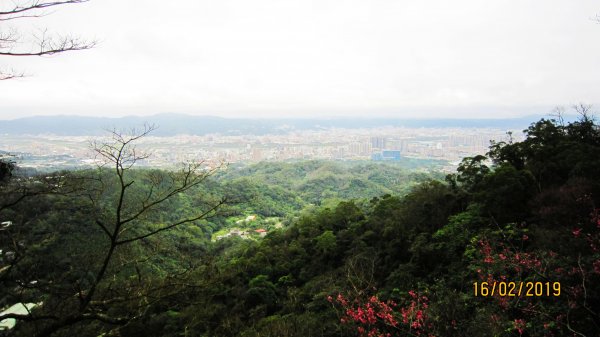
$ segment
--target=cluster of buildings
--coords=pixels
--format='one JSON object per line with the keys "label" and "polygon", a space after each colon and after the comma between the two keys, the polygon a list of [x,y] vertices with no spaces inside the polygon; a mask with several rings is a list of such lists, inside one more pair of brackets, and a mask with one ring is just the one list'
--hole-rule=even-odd
{"label": "cluster of buildings", "polygon": [[258,237],[262,238],[266,236],[268,232],[266,229],[261,228],[253,230],[243,230],[236,228],[232,229],[230,229],[229,232],[223,235],[218,235],[216,236],[216,240],[220,240],[231,237],[238,237],[242,239],[248,239],[254,236],[254,237]]}
{"label": "cluster of buildings", "polygon": [[[235,227],[237,228],[232,228],[226,233],[222,235],[217,235],[215,240],[219,240],[231,237],[238,237],[244,239],[248,239],[254,237],[259,237],[261,238],[266,236],[269,231],[263,228],[251,229],[242,229]],[[249,226],[253,222],[257,221],[257,215],[249,215],[244,219],[236,220],[235,225],[241,227]]]}
{"label": "cluster of buildings", "polygon": [[[204,160],[209,167],[222,163],[299,160],[357,160],[398,161],[405,157],[427,159],[438,159],[450,162],[459,162],[463,157],[486,153],[491,140],[500,141],[507,139],[506,130],[487,128],[420,128],[387,127],[370,129],[332,129],[291,131],[280,134],[252,135],[183,135],[168,137],[146,137],[139,140],[140,149],[150,152],[151,156],[139,164],[146,166],[167,168],[182,162]],[[40,136],[11,136],[0,138],[0,150],[18,154],[21,158],[20,166],[27,166],[39,169],[54,168],[67,168],[94,165],[93,153],[89,146],[90,137]]]}

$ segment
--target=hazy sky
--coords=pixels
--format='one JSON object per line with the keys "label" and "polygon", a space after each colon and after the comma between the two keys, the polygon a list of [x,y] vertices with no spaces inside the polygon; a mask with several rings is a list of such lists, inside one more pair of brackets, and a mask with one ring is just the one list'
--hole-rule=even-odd
{"label": "hazy sky", "polygon": [[238,117],[376,115],[407,117],[417,110],[424,117],[496,117],[531,113],[533,108],[543,114],[554,105],[569,105],[577,102],[600,103],[600,24],[592,20],[600,11],[600,2],[588,0],[299,0],[93,0],[88,3],[62,7],[45,18],[20,22],[37,30],[46,27],[55,32],[69,32],[100,40],[99,46],[92,50],[42,58],[0,58],[0,65],[26,70],[32,77],[0,82],[0,120],[19,116],[62,113],[69,114],[114,116],[174,112]]}

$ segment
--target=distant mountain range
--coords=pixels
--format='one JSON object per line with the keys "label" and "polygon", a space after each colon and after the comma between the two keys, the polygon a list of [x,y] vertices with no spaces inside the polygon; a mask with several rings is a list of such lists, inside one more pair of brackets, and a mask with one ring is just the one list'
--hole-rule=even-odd
{"label": "distant mountain range", "polygon": [[129,129],[133,127],[139,127],[147,123],[159,126],[153,135],[158,136],[171,136],[183,134],[196,135],[202,135],[215,133],[229,135],[253,134],[252,135],[285,133],[294,130],[302,130],[338,128],[371,128],[391,126],[400,127],[455,127],[476,128],[491,127],[503,129],[523,129],[533,122],[538,120],[543,116],[532,116],[504,119],[435,119],[353,118],[315,119],[256,119],[226,118],[210,116],[198,116],[179,114],[158,114],[150,116],[131,116],[116,118],[72,116],[41,116],[21,118],[13,120],[0,120],[0,135],[24,135],[51,134],[65,136],[92,136],[104,134],[106,129]]}

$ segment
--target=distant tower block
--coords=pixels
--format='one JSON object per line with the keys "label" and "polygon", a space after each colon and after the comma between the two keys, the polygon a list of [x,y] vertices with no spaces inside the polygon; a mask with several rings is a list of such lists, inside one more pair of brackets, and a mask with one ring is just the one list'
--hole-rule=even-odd
{"label": "distant tower block", "polygon": [[386,138],[382,137],[371,137],[371,141],[372,149],[385,149],[386,147]]}

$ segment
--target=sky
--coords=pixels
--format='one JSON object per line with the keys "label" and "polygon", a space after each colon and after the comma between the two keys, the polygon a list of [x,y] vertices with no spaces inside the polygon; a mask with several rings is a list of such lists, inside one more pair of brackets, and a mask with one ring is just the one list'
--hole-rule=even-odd
{"label": "sky", "polygon": [[0,66],[24,70],[30,77],[0,82],[0,120],[36,115],[69,114],[100,116],[148,115],[169,112],[230,117],[354,117],[483,118],[512,117],[549,112],[554,106],[600,102],[600,24],[594,20],[600,12],[600,3],[589,0],[305,0],[184,0],[172,1],[145,0],[92,0],[88,3],[58,7],[46,17],[2,23],[0,31],[12,25],[23,33],[45,29],[57,33],[69,33],[99,41],[95,49],[44,57],[28,58],[0,57]]}

